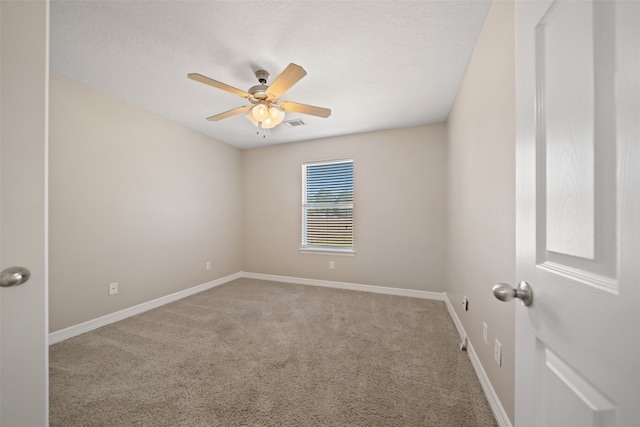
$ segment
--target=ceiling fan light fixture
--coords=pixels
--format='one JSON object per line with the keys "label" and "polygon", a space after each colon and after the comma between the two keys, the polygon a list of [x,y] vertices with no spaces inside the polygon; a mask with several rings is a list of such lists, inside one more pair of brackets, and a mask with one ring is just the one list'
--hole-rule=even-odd
{"label": "ceiling fan light fixture", "polygon": [[259,103],[252,108],[252,114],[256,121],[259,122],[264,122],[269,116],[269,109],[265,104],[261,103]]}
{"label": "ceiling fan light fixture", "polygon": [[251,109],[245,116],[245,118],[255,126],[259,126],[259,122],[254,118]]}
{"label": "ceiling fan light fixture", "polygon": [[285,117],[285,113],[276,107],[272,106],[269,110],[269,118],[273,120],[275,124],[276,125],[280,124],[284,119]]}
{"label": "ceiling fan light fixture", "polygon": [[277,124],[271,117],[269,117],[261,124],[263,129],[270,129],[274,128]]}

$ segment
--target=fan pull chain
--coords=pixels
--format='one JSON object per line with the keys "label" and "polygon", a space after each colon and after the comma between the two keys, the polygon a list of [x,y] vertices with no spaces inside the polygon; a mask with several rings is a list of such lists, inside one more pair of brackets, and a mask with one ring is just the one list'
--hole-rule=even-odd
{"label": "fan pull chain", "polygon": [[259,131],[261,128],[263,132],[263,138],[266,138],[265,130],[264,127],[260,126],[262,125],[262,122],[258,122],[258,129],[256,133],[258,134],[256,135],[259,135]]}

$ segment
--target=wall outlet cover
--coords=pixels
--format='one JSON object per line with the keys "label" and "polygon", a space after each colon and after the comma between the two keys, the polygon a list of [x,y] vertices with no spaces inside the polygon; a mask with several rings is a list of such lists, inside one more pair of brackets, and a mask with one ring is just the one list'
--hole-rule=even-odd
{"label": "wall outlet cover", "polygon": [[500,365],[501,367],[501,346],[500,342],[496,339],[495,341],[494,354],[494,358],[499,367]]}
{"label": "wall outlet cover", "polygon": [[113,282],[108,285],[109,295],[114,295],[118,293],[118,284],[117,282]]}

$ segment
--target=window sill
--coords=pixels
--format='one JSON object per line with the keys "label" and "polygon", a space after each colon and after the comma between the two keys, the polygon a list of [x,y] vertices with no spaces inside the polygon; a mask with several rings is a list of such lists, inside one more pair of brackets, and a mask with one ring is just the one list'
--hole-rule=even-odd
{"label": "window sill", "polygon": [[299,248],[299,252],[303,254],[329,255],[336,256],[355,256],[355,250],[351,249],[345,249],[323,248],[308,248],[302,247],[304,248]]}

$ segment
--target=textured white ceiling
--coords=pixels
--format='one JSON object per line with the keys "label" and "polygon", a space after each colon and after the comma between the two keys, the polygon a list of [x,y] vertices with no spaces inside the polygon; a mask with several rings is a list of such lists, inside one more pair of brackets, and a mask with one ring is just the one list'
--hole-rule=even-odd
{"label": "textured white ceiling", "polygon": [[[51,70],[60,74],[240,148],[244,148],[440,122],[446,120],[489,8],[490,1],[195,1],[81,1],[53,0],[51,4]],[[270,83],[291,62],[303,66],[308,74],[279,99],[330,108],[333,114],[326,119],[288,112],[285,120],[301,118],[307,125],[291,128],[279,126],[264,137],[256,135],[256,128],[240,115],[217,122],[205,121],[206,117],[249,103],[242,98],[188,79],[187,73],[199,73],[246,91],[258,83],[253,73],[258,69],[266,69],[271,75]]]}

